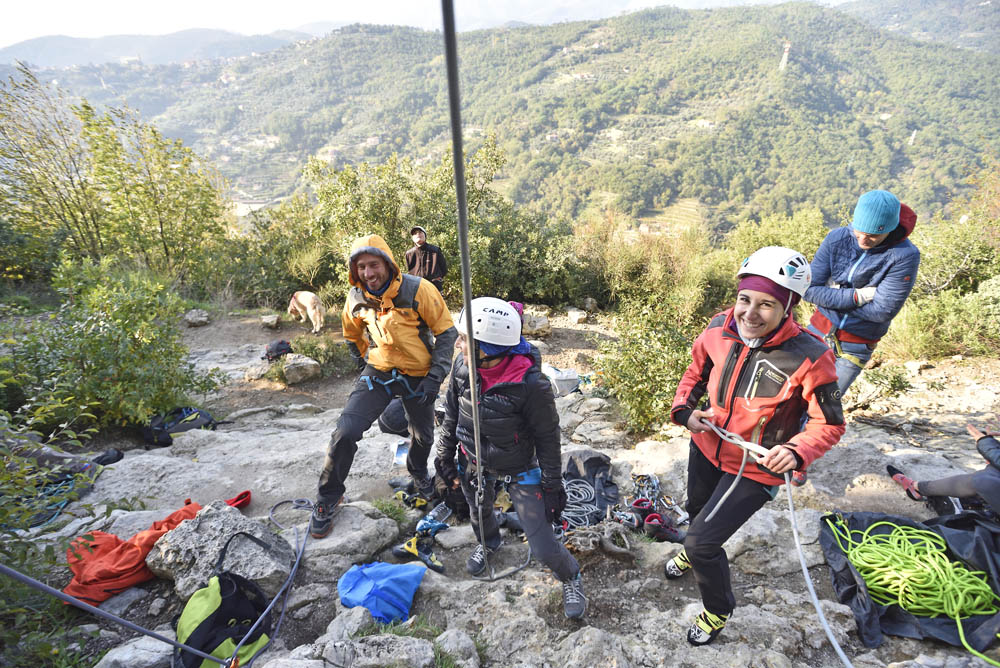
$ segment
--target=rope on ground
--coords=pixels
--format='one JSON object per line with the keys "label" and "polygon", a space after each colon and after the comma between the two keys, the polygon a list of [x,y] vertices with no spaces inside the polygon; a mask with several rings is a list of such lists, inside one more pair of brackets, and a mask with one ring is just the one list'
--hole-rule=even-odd
{"label": "rope on ground", "polygon": [[[960,639],[969,652],[994,666],[1000,666],[998,662],[973,649],[966,640],[961,619],[976,615],[993,615],[999,611],[1000,598],[991,590],[984,571],[973,571],[947,556],[945,540],[938,533],[883,521],[874,523],[864,531],[851,531],[841,515],[836,521],[826,518],[838,545],[864,579],[871,599],[879,605],[897,605],[911,614],[929,617],[945,615],[955,620]],[[872,533],[875,528],[884,526],[892,529],[888,533]]]}
{"label": "rope on ground", "polygon": [[591,525],[600,514],[600,510],[594,502],[596,494],[593,486],[585,480],[579,479],[572,479],[564,482],[567,498],[567,504],[561,515],[571,529]]}

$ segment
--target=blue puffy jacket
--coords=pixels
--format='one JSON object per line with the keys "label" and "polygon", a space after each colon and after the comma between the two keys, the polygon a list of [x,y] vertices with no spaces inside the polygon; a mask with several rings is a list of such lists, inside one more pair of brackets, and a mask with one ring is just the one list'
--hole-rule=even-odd
{"label": "blue puffy jacket", "polygon": [[[871,250],[863,251],[858,245],[850,226],[834,229],[826,236],[811,263],[812,281],[804,296],[805,300],[816,305],[820,313],[838,329],[871,341],[877,341],[887,332],[891,321],[900,311],[914,284],[920,259],[919,249],[907,238],[912,231],[917,217],[907,207],[901,209],[900,224],[883,243]],[[859,307],[854,300],[854,288],[877,286],[875,299]]]}

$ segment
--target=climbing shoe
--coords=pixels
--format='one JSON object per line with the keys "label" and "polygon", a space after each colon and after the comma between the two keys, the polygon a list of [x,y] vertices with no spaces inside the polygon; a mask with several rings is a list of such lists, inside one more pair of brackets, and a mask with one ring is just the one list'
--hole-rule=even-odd
{"label": "climbing shoe", "polygon": [[392,553],[396,558],[409,560],[415,558],[419,559],[432,570],[439,573],[443,573],[445,569],[444,565],[433,552],[433,536],[415,535],[405,542],[392,548]]}
{"label": "climbing shoe", "polygon": [[803,470],[793,470],[790,475],[791,486],[799,487],[803,486],[807,482],[808,476],[807,471]]}
{"label": "climbing shoe", "polygon": [[467,560],[466,567],[469,574],[475,576],[480,575],[487,568],[487,556],[495,553],[499,550],[499,546],[496,548],[484,550],[483,545],[479,544]]}
{"label": "climbing shoe", "polygon": [[685,533],[677,529],[674,525],[673,519],[668,516],[652,513],[646,517],[644,525],[644,531],[646,535],[659,542],[665,542],[682,543],[685,537]]}
{"label": "climbing shoe", "polygon": [[504,512],[510,511],[513,506],[510,496],[506,489],[503,489],[495,496],[494,507]]}
{"label": "climbing shoe", "polygon": [[686,550],[682,550],[666,563],[664,567],[665,577],[668,579],[677,579],[683,576],[686,572],[690,570],[692,566],[686,555]]}
{"label": "climbing shoe", "polygon": [[704,609],[698,616],[692,626],[687,633],[687,641],[691,644],[697,646],[706,645],[714,641],[725,626],[730,615],[716,615]]}
{"label": "climbing shoe", "polygon": [[920,501],[925,498],[916,488],[916,482],[902,473],[903,472],[891,465],[887,465],[887,472],[893,480],[903,488],[909,498],[916,501]]}
{"label": "climbing shoe", "polygon": [[655,512],[654,504],[649,499],[643,498],[637,498],[632,503],[630,507],[632,513],[636,516],[637,519],[636,526],[643,526],[647,517]]}
{"label": "climbing shoe", "polygon": [[419,494],[410,494],[401,489],[393,495],[393,498],[400,501],[408,507],[415,509],[424,509],[428,504],[428,500]]}
{"label": "climbing shoe", "polygon": [[333,518],[339,510],[344,500],[342,496],[336,503],[331,505],[320,501],[315,504],[310,521],[309,530],[311,536],[318,539],[326,537],[330,533]]}
{"label": "climbing shoe", "polygon": [[587,608],[587,599],[583,592],[582,583],[582,574],[578,572],[576,576],[569,580],[562,583],[564,612],[567,619],[579,619],[583,617]]}

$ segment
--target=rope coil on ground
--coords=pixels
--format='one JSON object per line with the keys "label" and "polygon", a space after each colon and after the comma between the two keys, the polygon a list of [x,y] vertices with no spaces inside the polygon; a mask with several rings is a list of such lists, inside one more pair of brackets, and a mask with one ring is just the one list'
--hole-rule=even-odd
{"label": "rope coil on ground", "polygon": [[[874,523],[864,531],[850,531],[843,517],[838,516],[836,520],[825,518],[839,547],[864,579],[871,599],[879,605],[897,605],[911,614],[929,617],[947,616],[955,620],[960,639],[968,651],[994,666],[1000,666],[998,662],[973,649],[966,640],[961,619],[977,615],[993,615],[1000,611],[1000,598],[991,590],[984,571],[974,571],[948,557],[946,541],[933,531],[898,525],[885,521]],[[891,527],[890,533],[872,533],[878,527]]]}
{"label": "rope coil on ground", "polygon": [[593,503],[596,497],[594,487],[584,480],[580,479],[564,480],[564,485],[567,496],[567,504],[561,515],[570,528],[581,527],[591,525],[600,514],[600,510],[597,505]]}

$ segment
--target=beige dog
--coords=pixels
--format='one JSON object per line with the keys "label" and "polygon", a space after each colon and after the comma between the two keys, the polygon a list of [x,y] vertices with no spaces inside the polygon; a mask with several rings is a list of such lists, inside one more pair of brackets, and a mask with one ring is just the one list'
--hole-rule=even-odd
{"label": "beige dog", "polygon": [[298,291],[293,294],[289,303],[287,311],[289,315],[295,317],[301,322],[305,322],[307,317],[312,323],[312,333],[319,333],[325,323],[325,310],[321,301],[317,295],[311,292],[305,291]]}

